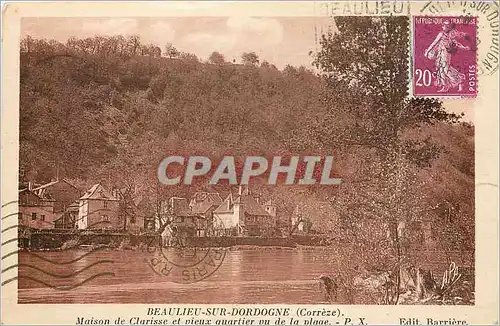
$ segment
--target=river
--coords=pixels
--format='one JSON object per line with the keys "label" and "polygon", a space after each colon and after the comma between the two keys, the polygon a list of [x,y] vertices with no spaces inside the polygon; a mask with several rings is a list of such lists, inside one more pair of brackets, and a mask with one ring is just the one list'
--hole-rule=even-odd
{"label": "river", "polygon": [[[325,298],[318,279],[321,274],[331,273],[336,268],[329,258],[331,253],[327,247],[313,249],[264,249],[228,250],[220,267],[209,277],[199,282],[188,284],[174,283],[167,277],[156,274],[148,264],[148,253],[141,251],[102,250],[93,252],[74,250],[58,252],[37,252],[33,254],[22,251],[19,256],[19,303],[194,303],[207,304],[212,303],[307,304],[324,303]],[[80,285],[70,290],[51,289],[48,285],[59,287]],[[97,274],[101,276],[90,279]],[[86,254],[83,258],[76,260]]]}

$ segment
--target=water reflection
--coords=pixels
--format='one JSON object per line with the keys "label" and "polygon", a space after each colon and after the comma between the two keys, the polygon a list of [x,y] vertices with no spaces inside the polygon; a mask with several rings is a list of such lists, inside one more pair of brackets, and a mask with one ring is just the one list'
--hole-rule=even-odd
{"label": "water reflection", "polygon": [[[56,278],[31,268],[20,267],[19,296],[19,303],[201,303],[268,303],[311,304],[323,302],[324,296],[319,286],[318,278],[320,274],[334,272],[339,266],[333,266],[330,258],[335,252],[325,248],[309,249],[263,249],[259,250],[228,250],[224,261],[219,269],[212,275],[203,281],[191,284],[180,284],[174,283],[166,277],[157,274],[147,265],[149,254],[141,251],[98,251],[72,264],[57,265],[39,259],[26,252],[20,253],[19,262],[23,264],[31,264],[43,270],[65,275],[76,272],[91,264],[104,259],[111,259],[113,263],[98,264],[70,278]],[[23,275],[37,278],[54,285],[76,284],[95,274],[112,271],[116,276],[96,278],[74,290],[64,292],[48,288],[41,284],[21,278]],[[77,258],[87,252],[81,251],[36,253],[45,258],[59,262],[66,262]]]}
{"label": "water reflection", "polygon": [[[241,279],[242,269],[244,262],[245,256],[243,255],[234,254],[234,252],[227,252],[224,263],[221,267],[228,270],[228,274],[231,281],[233,281]],[[241,301],[241,288],[237,286],[232,286],[228,288],[228,295],[236,301]],[[224,273],[223,271],[219,271],[219,273]]]}

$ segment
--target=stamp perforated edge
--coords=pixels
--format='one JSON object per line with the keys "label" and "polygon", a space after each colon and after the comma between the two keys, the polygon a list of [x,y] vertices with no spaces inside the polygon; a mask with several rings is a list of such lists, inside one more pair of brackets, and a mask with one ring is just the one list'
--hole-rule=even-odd
{"label": "stamp perforated edge", "polygon": [[480,91],[480,76],[478,67],[479,49],[478,42],[480,39],[479,31],[480,31],[479,25],[480,17],[477,15],[458,15],[448,14],[447,17],[472,17],[476,18],[476,49],[475,53],[476,75],[476,90],[475,94],[468,94],[460,95],[452,94],[448,95],[444,94],[440,95],[433,94],[425,95],[420,94],[416,95],[414,94],[413,85],[414,57],[414,51],[415,47],[414,42],[415,31],[414,20],[419,17],[443,17],[442,13],[431,14],[427,13],[424,15],[409,15],[410,22],[409,31],[409,46],[408,61],[409,59],[408,80],[407,89],[409,98],[433,98],[443,100],[471,100],[476,99]]}

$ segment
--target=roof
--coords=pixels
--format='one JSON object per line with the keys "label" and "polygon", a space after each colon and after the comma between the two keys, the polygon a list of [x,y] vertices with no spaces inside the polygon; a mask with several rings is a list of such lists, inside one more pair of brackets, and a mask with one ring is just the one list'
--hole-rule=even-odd
{"label": "roof", "polygon": [[44,200],[55,200],[47,191],[48,188],[60,182],[63,182],[69,185],[80,192],[81,191],[67,180],[63,178],[64,179],[52,181],[46,184],[42,185],[39,186],[32,189],[32,192],[36,194],[41,198]]}
{"label": "roof", "polygon": [[212,193],[202,192],[198,192],[195,194],[195,198],[199,201],[206,201],[222,203],[222,199],[219,193]]}
{"label": "roof", "polygon": [[189,205],[191,212],[195,214],[201,214],[205,213],[212,208],[217,207],[222,204],[223,200],[218,193],[197,192],[193,197]]}
{"label": "roof", "polygon": [[41,200],[44,201],[56,201],[54,198],[50,197],[50,195],[42,193],[41,194],[27,188],[22,188],[24,189],[19,189],[19,194],[23,193],[24,192],[28,192],[37,197]]}
{"label": "roof", "polygon": [[214,213],[222,213],[231,212],[233,211],[232,207],[234,203],[233,202],[232,194],[230,193],[226,198],[214,211]]}
{"label": "roof", "polygon": [[191,207],[191,212],[194,213],[201,214],[205,213],[213,206],[219,207],[220,203],[202,202],[201,203],[197,203],[197,204]]}
{"label": "roof", "polygon": [[80,199],[99,200],[103,200],[116,201],[120,200],[115,197],[105,188],[102,185],[98,184],[94,184]]}
{"label": "roof", "polygon": [[51,186],[59,182],[59,180],[54,180],[56,181],[52,181],[46,184],[33,188],[33,191],[35,191],[46,188],[47,187]]}
{"label": "roof", "polygon": [[247,214],[259,216],[270,216],[270,214],[266,211],[262,205],[257,202],[253,195],[247,192],[242,193],[244,194],[238,195],[234,201],[231,193],[226,199],[214,212],[217,213],[226,213],[234,211],[234,204],[240,204],[244,213]]}
{"label": "roof", "polygon": [[248,194],[244,194],[240,196],[239,197],[235,202],[239,202],[242,206],[244,211],[244,213],[252,215],[265,216],[270,216],[268,212],[263,208],[263,206],[258,203],[252,195]]}
{"label": "roof", "polygon": [[77,200],[76,200],[68,206],[68,209],[75,208],[79,208],[80,206],[78,198]]}
{"label": "roof", "polygon": [[170,203],[172,210],[172,214],[176,216],[189,216],[191,215],[188,203],[188,200],[185,198],[176,197],[172,197],[171,199],[170,197]]}
{"label": "roof", "polygon": [[70,183],[67,179],[64,178],[60,180],[55,180],[43,185],[37,187],[32,190],[34,191],[42,189],[49,187],[60,182],[64,182],[76,189],[80,191],[77,187]]}

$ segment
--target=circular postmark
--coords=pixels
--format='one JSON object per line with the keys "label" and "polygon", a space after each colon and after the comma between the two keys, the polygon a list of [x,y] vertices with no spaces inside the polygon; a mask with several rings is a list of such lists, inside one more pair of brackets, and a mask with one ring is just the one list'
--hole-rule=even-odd
{"label": "circular postmark", "polygon": [[[214,217],[208,220],[197,221],[198,217],[192,216],[190,220],[186,222],[175,222],[166,227],[162,234],[161,245],[153,251],[151,256],[147,260],[148,266],[158,275],[166,277],[171,281],[177,283],[194,283],[206,279],[212,275],[219,269],[223,262],[227,252],[227,248],[215,246],[217,237],[220,236],[224,229],[222,222],[218,217]],[[205,227],[200,231],[204,236],[202,237],[197,236],[197,227],[201,222],[205,222]]]}
{"label": "circular postmark", "polygon": [[465,15],[478,17],[478,37],[477,41],[479,50],[477,60],[478,75],[491,75],[498,71],[499,63],[499,36],[498,32],[499,28],[499,4],[495,1],[428,1],[421,7],[420,14],[431,15]]}

